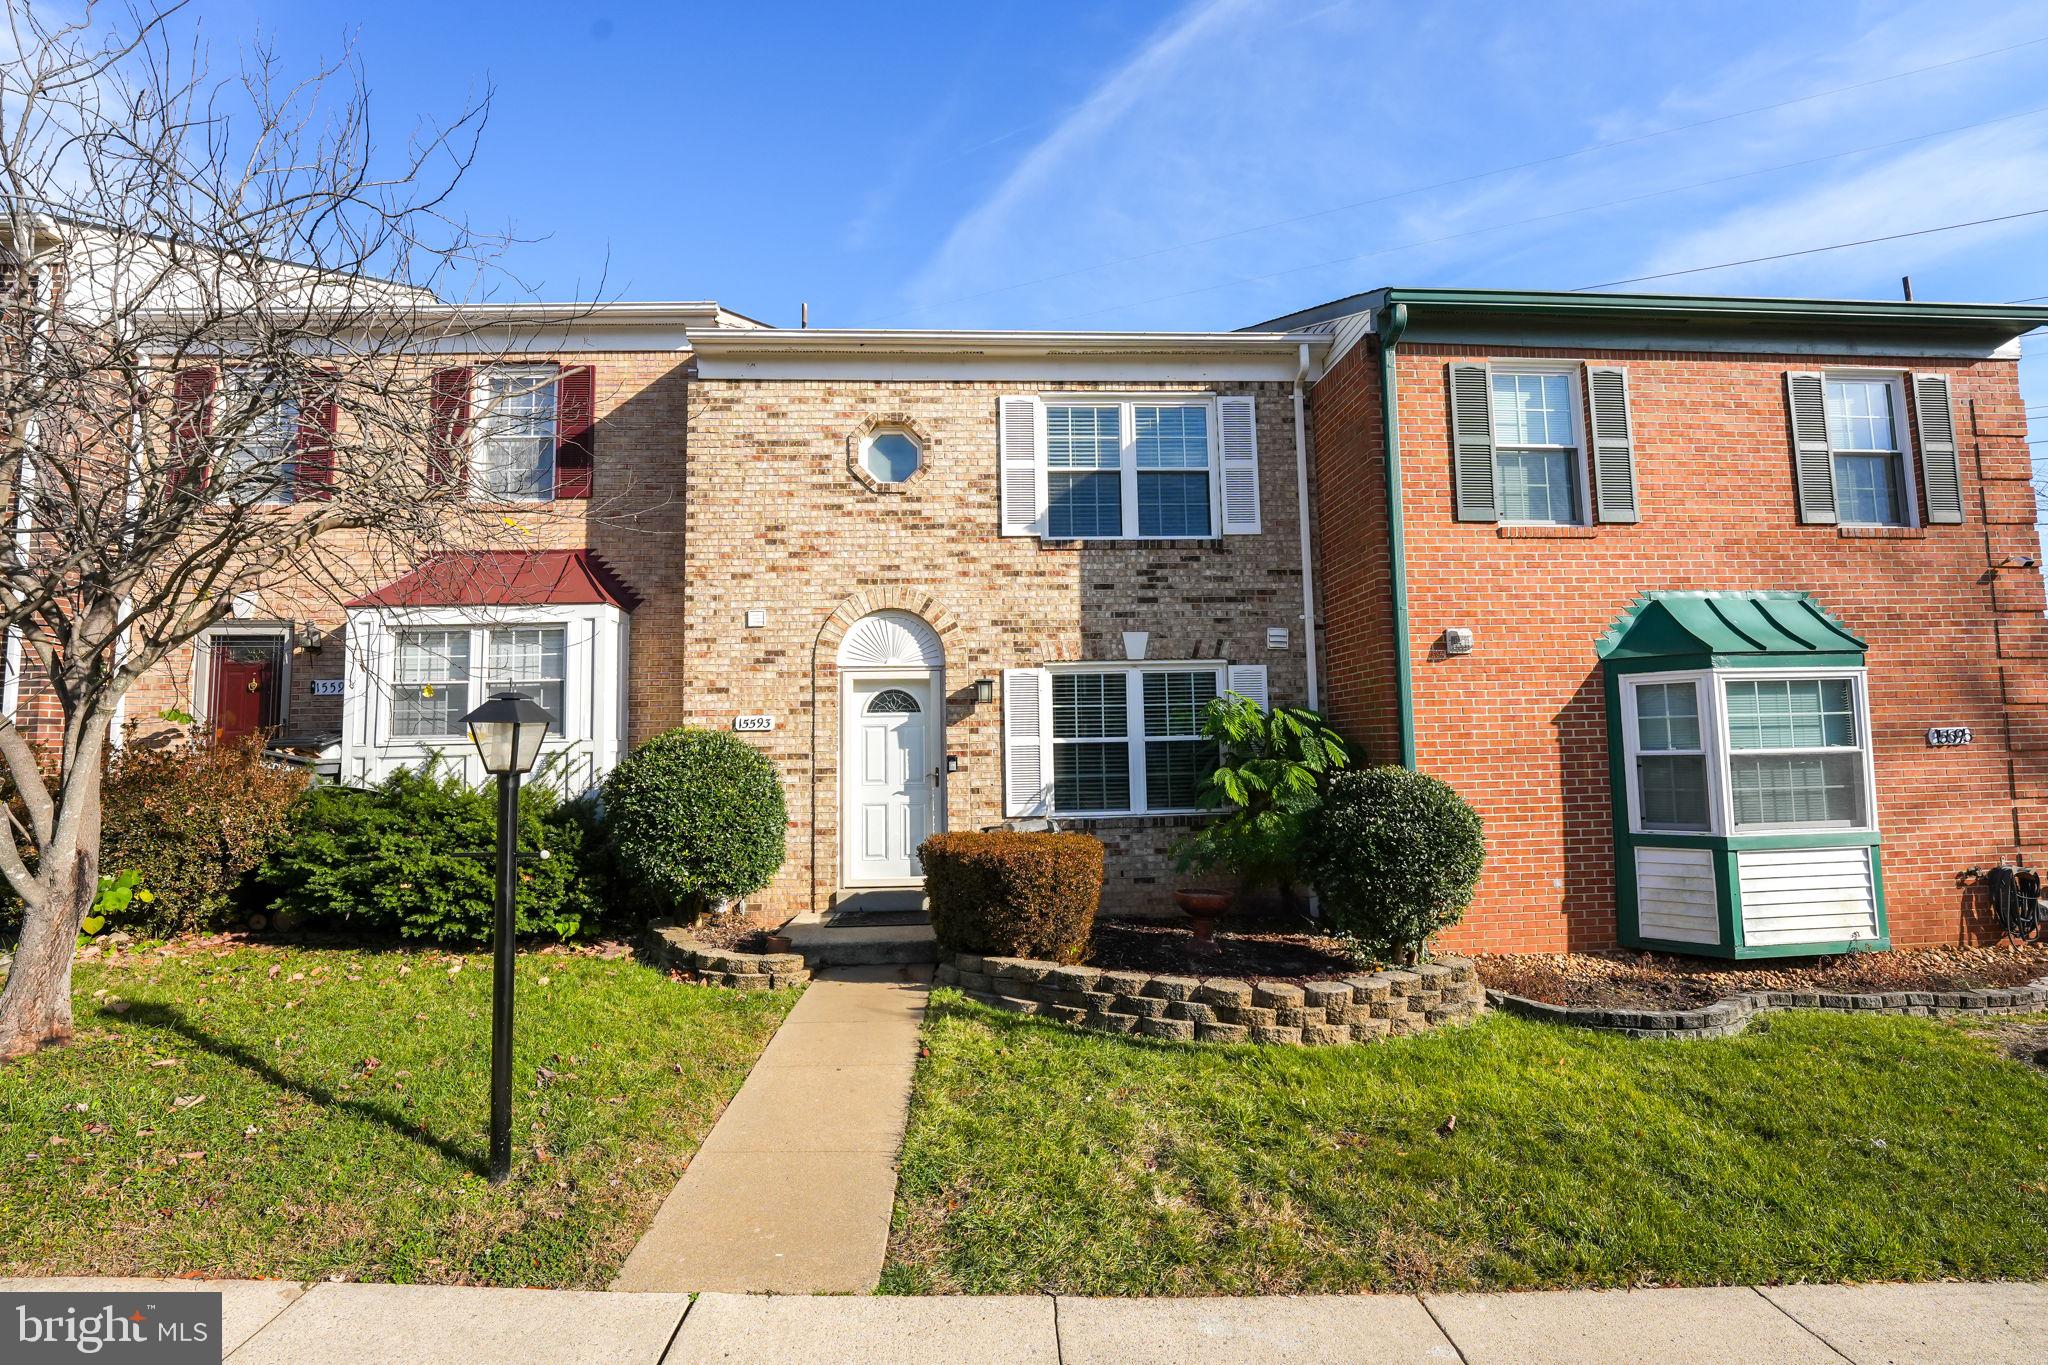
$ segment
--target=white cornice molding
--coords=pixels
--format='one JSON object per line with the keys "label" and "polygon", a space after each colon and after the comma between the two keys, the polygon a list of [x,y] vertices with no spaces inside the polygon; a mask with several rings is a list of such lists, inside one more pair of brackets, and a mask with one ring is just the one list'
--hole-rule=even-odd
{"label": "white cornice molding", "polygon": [[781,379],[848,378],[916,380],[953,378],[1076,379],[1292,380],[1298,371],[1300,351],[1305,344],[1318,359],[1331,343],[1328,335],[1278,332],[1102,332],[748,328],[691,333],[700,377],[708,379]]}

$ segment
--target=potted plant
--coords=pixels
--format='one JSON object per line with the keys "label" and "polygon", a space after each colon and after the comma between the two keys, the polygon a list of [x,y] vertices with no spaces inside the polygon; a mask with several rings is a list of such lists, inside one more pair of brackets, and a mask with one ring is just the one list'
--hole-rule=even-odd
{"label": "potted plant", "polygon": [[1175,862],[1183,872],[1225,874],[1235,887],[1175,891],[1176,904],[1189,916],[1198,941],[1212,937],[1215,920],[1230,909],[1235,892],[1274,888],[1291,906],[1306,819],[1315,810],[1327,779],[1349,762],[1344,742],[1316,712],[1297,708],[1268,708],[1232,692],[1210,703],[1203,716],[1203,735],[1218,742],[1218,764],[1202,782],[1197,803],[1216,814],[1174,848]]}

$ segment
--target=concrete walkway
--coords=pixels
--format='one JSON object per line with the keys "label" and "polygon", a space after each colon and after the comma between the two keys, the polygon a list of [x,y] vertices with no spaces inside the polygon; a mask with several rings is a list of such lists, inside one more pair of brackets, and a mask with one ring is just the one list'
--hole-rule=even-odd
{"label": "concrete walkway", "polygon": [[885,1256],[896,1174],[930,973],[925,966],[881,966],[831,971],[814,980],[770,1043],[620,1271],[613,1289],[638,1292],[715,1291],[785,1293],[866,1293],[876,1288]]}
{"label": "concrete walkway", "polygon": [[703,1362],[886,1362],[890,1365],[1155,1365],[1271,1365],[1277,1361],[1578,1365],[1761,1362],[1970,1362],[1974,1365],[2037,1365],[2048,1358],[2048,1285],[2025,1283],[1677,1289],[1462,1295],[1180,1299],[815,1297],[649,1294],[319,1283],[0,1279],[0,1290],[222,1291],[225,1352],[234,1365],[271,1362],[446,1365],[632,1362],[641,1365],[699,1365]]}

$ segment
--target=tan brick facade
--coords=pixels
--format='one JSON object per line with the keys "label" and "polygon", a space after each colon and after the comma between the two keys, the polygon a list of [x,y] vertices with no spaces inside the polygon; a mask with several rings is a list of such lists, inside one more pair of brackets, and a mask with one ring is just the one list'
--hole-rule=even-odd
{"label": "tan brick facade", "polygon": [[[786,778],[791,803],[790,860],[761,902],[781,912],[825,905],[839,883],[839,680],[834,651],[847,626],[872,610],[909,610],[940,630],[945,650],[945,751],[959,761],[945,788],[946,827],[969,831],[1003,821],[1001,700],[976,705],[973,684],[1010,668],[1079,660],[1123,661],[1123,632],[1149,631],[1149,660],[1210,659],[1268,665],[1273,700],[1300,705],[1306,694],[1291,387],[1278,383],[1198,385],[954,382],[697,380],[690,405],[686,622],[680,655],[688,722],[725,729],[737,714],[772,714],[777,728],[760,740]],[[1207,540],[1059,544],[998,534],[998,396],[1084,389],[1123,393],[1183,389],[1255,397],[1264,533]],[[1085,821],[1110,849],[1105,911],[1160,908],[1174,877],[1166,852],[1188,822],[1184,817]],[[929,436],[924,470],[899,493],[876,492],[848,468],[848,435],[881,415],[906,418]],[[1288,648],[1268,648],[1268,626],[1287,628]],[[649,663],[636,626],[636,688]],[[766,626],[746,629],[747,609],[765,610]]]}
{"label": "tan brick facade", "polygon": [[[1892,940],[1903,945],[1969,940],[1985,931],[1983,897],[1960,882],[1963,869],[2041,847],[2048,708],[2026,661],[2048,649],[2038,569],[1996,566],[2010,553],[2040,556],[2015,360],[1452,347],[1440,344],[1396,347],[1418,766],[1458,786],[1486,818],[1489,858],[1474,905],[1445,945],[1469,951],[1551,951],[1608,947],[1615,942],[1613,849],[1607,726],[1595,641],[1641,591],[1670,589],[1804,589],[1866,641],[1885,890]],[[1448,364],[1520,356],[1625,364],[1634,426],[1641,523],[1554,530],[1456,522],[1452,508]],[[1832,366],[1950,375],[1962,461],[1965,524],[1870,532],[1799,523],[1792,484],[1784,373]],[[1314,392],[1331,714],[1381,762],[1399,758],[1388,670],[1390,605],[1384,536],[1383,453],[1378,430],[1379,361],[1369,341],[1344,358]],[[1930,749],[1925,732],[1935,726],[1971,726],[1976,741],[1966,748]],[[1439,641],[1455,625],[1476,631],[1473,654],[1447,658]]]}

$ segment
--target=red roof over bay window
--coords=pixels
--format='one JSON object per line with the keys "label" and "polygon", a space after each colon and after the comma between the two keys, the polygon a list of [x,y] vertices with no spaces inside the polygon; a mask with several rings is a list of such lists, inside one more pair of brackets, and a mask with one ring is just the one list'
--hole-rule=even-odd
{"label": "red roof over bay window", "polygon": [[383,608],[455,606],[610,605],[631,613],[641,600],[598,556],[586,549],[531,551],[491,551],[437,555],[392,583],[345,604],[351,608]]}

